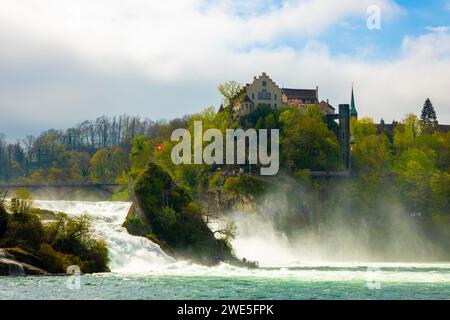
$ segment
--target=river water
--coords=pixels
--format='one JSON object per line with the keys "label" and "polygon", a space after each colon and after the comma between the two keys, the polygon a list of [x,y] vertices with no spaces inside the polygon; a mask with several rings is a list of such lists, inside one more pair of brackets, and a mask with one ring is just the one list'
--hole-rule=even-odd
{"label": "river water", "polygon": [[[328,263],[324,262],[302,262],[300,256],[298,261],[274,266],[263,265],[260,269],[249,270],[222,264],[215,267],[206,267],[175,260],[165,255],[159,246],[144,238],[129,235],[121,226],[130,207],[130,203],[111,202],[44,201],[36,201],[35,206],[40,208],[63,212],[74,216],[87,213],[94,218],[94,228],[97,235],[103,237],[107,242],[111,260],[110,265],[111,273],[67,277],[57,276],[35,277],[0,277],[0,299],[450,299],[450,263],[429,264],[417,263],[373,263],[351,262]],[[239,236],[236,242],[236,255],[242,256],[245,246]],[[253,250],[264,252],[264,247]]]}

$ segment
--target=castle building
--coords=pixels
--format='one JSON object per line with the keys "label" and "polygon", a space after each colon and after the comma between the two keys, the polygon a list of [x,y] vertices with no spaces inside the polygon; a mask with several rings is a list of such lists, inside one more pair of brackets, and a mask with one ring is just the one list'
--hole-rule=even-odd
{"label": "castle building", "polygon": [[299,106],[304,105],[319,104],[318,97],[318,86],[315,90],[307,89],[298,89],[284,88],[282,89],[283,95],[283,103],[289,106]]}
{"label": "castle building", "polygon": [[252,83],[246,84],[239,94],[233,106],[233,113],[238,116],[242,115],[246,115],[250,113],[259,105],[265,105],[275,110],[285,107],[297,107],[305,111],[308,105],[316,105],[325,114],[334,114],[335,110],[329,103],[328,101],[319,101],[318,88],[314,89],[303,89],[281,88],[264,72],[259,76],[254,78]]}
{"label": "castle building", "polygon": [[265,73],[262,73],[262,75],[258,77],[255,76],[253,82],[250,84],[246,84],[244,88],[241,90],[233,108],[234,113],[240,115],[245,115],[251,112],[259,105],[266,105],[275,110],[282,107],[282,92],[278,85]]}

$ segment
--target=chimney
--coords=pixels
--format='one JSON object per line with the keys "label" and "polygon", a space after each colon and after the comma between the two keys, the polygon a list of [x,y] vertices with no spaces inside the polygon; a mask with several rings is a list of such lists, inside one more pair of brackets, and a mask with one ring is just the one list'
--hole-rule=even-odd
{"label": "chimney", "polygon": [[318,90],[319,90],[317,85],[316,87],[316,99],[318,100],[319,99]]}

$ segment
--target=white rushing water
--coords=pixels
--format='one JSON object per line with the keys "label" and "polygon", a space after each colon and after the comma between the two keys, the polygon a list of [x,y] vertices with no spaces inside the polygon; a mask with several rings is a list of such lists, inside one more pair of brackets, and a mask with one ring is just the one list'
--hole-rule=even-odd
{"label": "white rushing water", "polygon": [[131,203],[125,202],[95,202],[73,201],[45,201],[39,200],[34,203],[35,207],[50,210],[56,212],[63,212],[71,216],[78,216],[83,214],[87,214],[93,218],[93,229],[97,236],[105,239],[109,250],[110,262],[109,266],[112,272],[125,273],[141,273],[150,272],[161,267],[174,262],[174,260],[163,252],[159,246],[146,238],[130,235],[122,225],[126,217],[131,206]]}
{"label": "white rushing water", "polygon": [[267,220],[253,217],[236,218],[237,236],[233,243],[236,256],[259,260],[263,268],[255,269],[241,268],[224,263],[211,267],[197,265],[184,261],[176,261],[164,253],[158,245],[145,238],[129,235],[122,225],[130,208],[131,203],[109,202],[57,201],[35,201],[35,207],[66,213],[70,216],[87,214],[93,218],[93,228],[96,235],[106,241],[109,253],[111,273],[84,275],[80,280],[81,290],[68,290],[66,278],[57,276],[39,277],[4,277],[0,282],[0,299],[206,299],[409,299],[450,299],[450,263],[371,263],[346,260],[335,262],[317,259],[300,246],[294,245],[285,237],[274,229]]}
{"label": "white rushing water", "polygon": [[[263,236],[258,236],[259,232],[253,234],[247,224],[237,220],[238,237],[233,241],[237,257],[258,258],[263,266],[275,265],[274,260],[278,261],[278,268],[244,269],[236,267],[223,263],[215,267],[200,266],[184,261],[176,261],[164,253],[158,245],[145,238],[130,235],[122,225],[132,204],[125,202],[49,201],[38,200],[34,202],[35,207],[68,214],[70,216],[78,216],[86,213],[93,218],[93,227],[97,236],[103,238],[107,243],[110,259],[109,267],[114,274],[169,276],[212,276],[291,279],[309,281],[334,281],[341,282],[359,280],[364,280],[367,275],[367,267],[383,269],[381,276],[384,282],[450,283],[449,271],[450,263],[432,263],[426,264],[404,263],[330,262],[314,262],[301,260],[302,254],[293,250],[288,251],[282,247],[287,245],[286,241],[279,241],[278,237],[269,237],[266,231]],[[398,272],[399,268],[409,272]],[[297,262],[293,263],[294,257]],[[292,259],[282,259],[288,257]]]}

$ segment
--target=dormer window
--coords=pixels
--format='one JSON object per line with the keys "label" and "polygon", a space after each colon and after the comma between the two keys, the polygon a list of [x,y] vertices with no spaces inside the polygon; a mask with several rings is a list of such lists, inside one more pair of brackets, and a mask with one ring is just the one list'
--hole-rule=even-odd
{"label": "dormer window", "polygon": [[267,86],[267,82],[266,81],[262,81],[262,86],[265,87]]}

